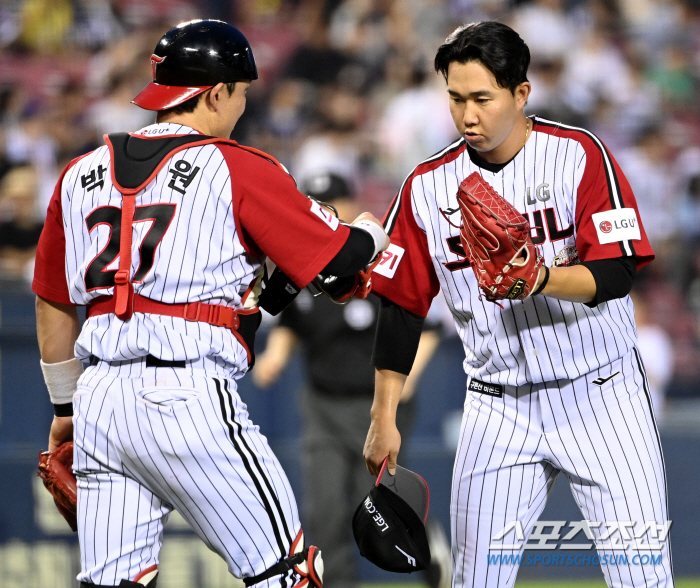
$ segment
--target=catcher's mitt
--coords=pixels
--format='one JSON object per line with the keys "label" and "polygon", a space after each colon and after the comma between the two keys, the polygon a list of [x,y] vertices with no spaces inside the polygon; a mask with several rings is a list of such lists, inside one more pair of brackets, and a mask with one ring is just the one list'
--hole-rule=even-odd
{"label": "catcher's mitt", "polygon": [[496,192],[478,173],[474,172],[460,184],[457,195],[462,221],[460,232],[461,243],[475,273],[479,286],[487,300],[494,302],[503,299],[526,299],[533,291],[544,261],[537,247],[532,242],[529,223],[517,209]]}
{"label": "catcher's mitt", "polygon": [[52,495],[59,511],[67,521],[73,531],[77,532],[77,521],[76,517],[77,505],[77,488],[76,479],[72,471],[73,457],[73,441],[61,444],[54,452],[39,452],[39,463],[37,475],[42,478],[43,484]]}

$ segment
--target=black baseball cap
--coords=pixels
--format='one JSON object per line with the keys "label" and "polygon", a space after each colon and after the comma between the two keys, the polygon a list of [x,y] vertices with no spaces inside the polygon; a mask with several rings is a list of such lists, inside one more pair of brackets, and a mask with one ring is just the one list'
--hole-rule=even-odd
{"label": "black baseball cap", "polygon": [[382,569],[394,572],[409,573],[426,569],[430,563],[431,556],[425,528],[429,507],[429,490],[426,481],[416,473],[397,465],[395,475],[390,475],[387,469],[388,457],[384,462],[376,482],[366,497],[358,507],[353,518],[353,533],[361,555]]}
{"label": "black baseball cap", "polygon": [[339,198],[343,198],[352,197],[352,190],[348,181],[340,175],[330,172],[321,172],[309,176],[303,181],[301,191],[305,194],[317,200],[324,202]]}
{"label": "black baseball cap", "polygon": [[251,46],[243,34],[230,24],[216,20],[194,20],[179,24],[164,35],[157,44],[151,59],[153,81],[131,101],[138,106],[148,110],[165,110],[178,105],[204,92],[219,83],[254,80],[259,78]]}

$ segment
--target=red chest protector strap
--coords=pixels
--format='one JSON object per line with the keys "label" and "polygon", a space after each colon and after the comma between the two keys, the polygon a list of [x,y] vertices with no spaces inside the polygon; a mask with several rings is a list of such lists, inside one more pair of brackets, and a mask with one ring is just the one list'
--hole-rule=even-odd
{"label": "red chest protector strap", "polygon": [[[230,329],[235,337],[245,349],[250,367],[254,365],[254,341],[256,332],[261,320],[260,308],[236,309],[224,306],[198,302],[169,304],[147,298],[133,292],[132,287],[130,299],[130,312],[147,313],[178,318],[183,318],[188,321],[201,322]],[[87,317],[116,313],[117,296],[103,296],[94,299],[87,307]]]}
{"label": "red chest protector strap", "polygon": [[[201,302],[179,303],[170,304],[150,299],[134,293],[132,288],[130,304],[132,312],[146,313],[179,318],[194,322],[203,322],[215,326],[228,328],[236,332],[240,325],[240,316],[250,315],[259,312],[259,308],[254,308],[242,310],[220,305],[209,304]],[[96,298],[90,303],[87,309],[87,317],[116,313],[117,306],[120,302],[118,292],[116,296],[104,296]]]}

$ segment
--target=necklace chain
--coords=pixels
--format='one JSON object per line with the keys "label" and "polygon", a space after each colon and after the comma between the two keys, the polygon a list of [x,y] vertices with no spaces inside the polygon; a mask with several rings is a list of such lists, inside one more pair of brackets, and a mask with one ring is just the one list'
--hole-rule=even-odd
{"label": "necklace chain", "polygon": [[532,129],[531,124],[531,119],[527,117],[526,128],[525,139],[523,145],[524,147],[528,139]]}

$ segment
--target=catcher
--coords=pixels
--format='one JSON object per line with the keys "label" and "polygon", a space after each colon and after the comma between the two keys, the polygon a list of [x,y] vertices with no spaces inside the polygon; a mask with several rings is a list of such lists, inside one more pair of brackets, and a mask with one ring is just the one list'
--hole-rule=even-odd
{"label": "catcher", "polygon": [[[454,587],[512,587],[527,539],[543,539],[543,529],[535,526],[558,474],[564,472],[583,515],[582,531],[595,545],[608,586],[673,586],[664,468],[644,367],[637,348],[634,308],[628,295],[638,269],[654,259],[628,182],[606,146],[589,131],[523,114],[531,88],[527,78],[530,50],[516,32],[500,22],[482,22],[459,27],[437,51],[434,68],[446,78],[449,106],[460,139],[418,166],[408,177],[383,221],[392,242],[373,274],[373,291],[382,297],[373,360],[377,373],[371,425],[363,452],[370,472],[376,474],[387,455],[392,472],[402,442],[395,424],[396,407],[414,357],[423,319],[437,290],[443,290],[464,346],[467,396],[453,478],[451,511]],[[653,549],[656,564],[643,566],[613,558],[620,540],[635,552]],[[632,521],[634,533],[609,538],[616,521]],[[564,538],[561,528],[545,532],[546,539]]]}
{"label": "catcher", "polygon": [[[259,77],[251,46],[239,30],[225,22],[209,20],[184,22],[163,35],[151,57],[153,81],[133,100],[138,106],[155,112],[156,122],[134,133],[105,135],[105,145],[69,163],[56,185],[38,247],[33,286],[37,299],[37,331],[44,375],[55,412],[49,451],[73,438],[73,467],[77,480],[77,525],[81,554],[81,587],[156,587],[163,524],[175,508],[208,546],[226,561],[229,571],[248,586],[322,588],[321,552],[305,544],[294,496],[284,471],[237,394],[237,382],[254,366],[254,339],[262,308],[276,312],[316,276],[346,278],[353,293],[365,293],[371,264],[389,243],[380,222],[365,212],[348,226],[299,192],[286,170],[271,156],[227,139],[245,110],[247,89]],[[81,327],[75,306],[87,306],[87,318]],[[267,258],[280,269],[266,280]],[[51,454],[46,467],[57,461]]]}

